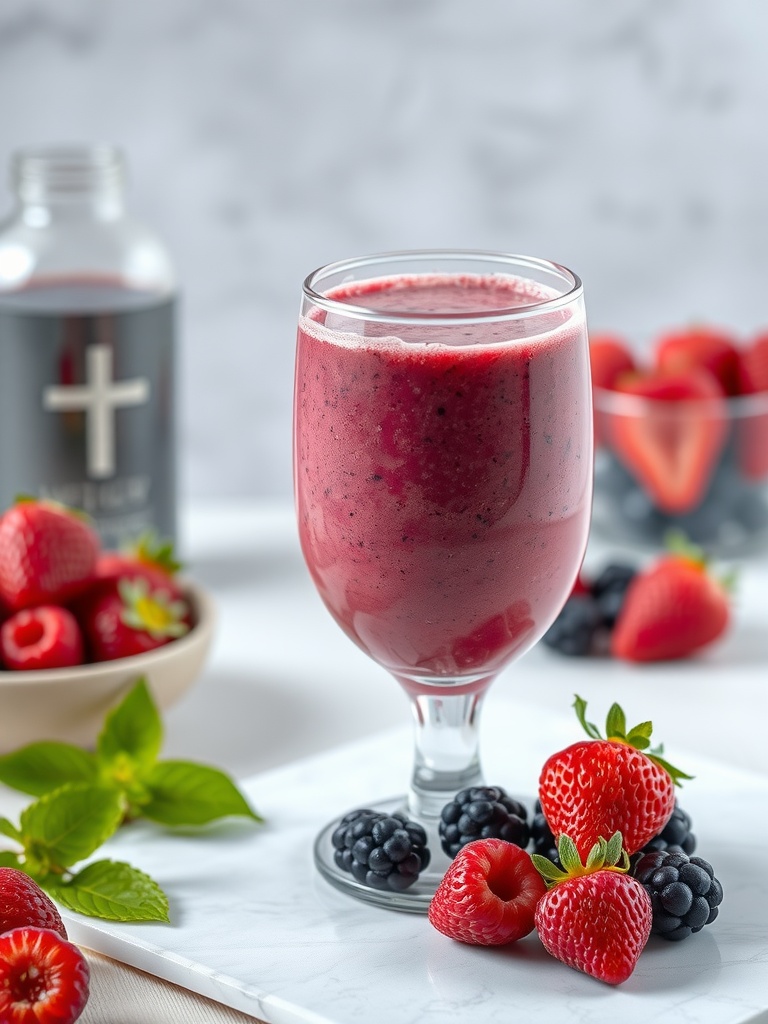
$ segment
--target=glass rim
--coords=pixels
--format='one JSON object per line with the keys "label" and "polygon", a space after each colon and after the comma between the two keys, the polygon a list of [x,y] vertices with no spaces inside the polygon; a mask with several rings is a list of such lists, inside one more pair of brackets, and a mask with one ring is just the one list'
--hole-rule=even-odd
{"label": "glass rim", "polygon": [[[391,251],[337,261],[316,268],[304,279],[302,291],[305,297],[316,307],[354,319],[401,324],[459,324],[521,320],[559,309],[571,304],[583,295],[582,281],[575,273],[563,265],[546,259],[493,250],[437,248]],[[331,298],[316,288],[321,278],[351,270],[406,260],[417,262],[432,260],[481,261],[544,271],[564,279],[569,288],[561,294],[525,305],[472,312],[443,313],[406,311],[402,312],[374,309]],[[386,276],[380,272],[376,278]],[[465,267],[466,274],[472,272]]]}

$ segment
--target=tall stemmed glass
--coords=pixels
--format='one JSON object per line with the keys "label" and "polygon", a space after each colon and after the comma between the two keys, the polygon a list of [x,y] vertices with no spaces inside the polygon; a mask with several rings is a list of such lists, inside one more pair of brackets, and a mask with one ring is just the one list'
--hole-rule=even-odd
{"label": "tall stemmed glass", "polygon": [[[414,765],[409,790],[399,805],[431,831],[432,864],[412,887],[401,893],[369,888],[335,865],[330,836],[338,822],[331,822],[315,843],[315,862],[329,882],[365,900],[405,910],[424,911],[446,866],[434,835],[440,810],[460,789],[483,783],[478,746],[481,702],[490,683],[505,666],[528,650],[551,624],[570,591],[582,559],[588,532],[592,479],[592,429],[588,351],[581,281],[566,268],[543,260],[489,252],[437,250],[395,253],[338,262],[315,271],[304,282],[296,361],[294,440],[295,491],[302,549],[314,582],[329,611],[349,637],[396,678],[410,699],[415,725]],[[379,805],[391,813],[398,802]]]}

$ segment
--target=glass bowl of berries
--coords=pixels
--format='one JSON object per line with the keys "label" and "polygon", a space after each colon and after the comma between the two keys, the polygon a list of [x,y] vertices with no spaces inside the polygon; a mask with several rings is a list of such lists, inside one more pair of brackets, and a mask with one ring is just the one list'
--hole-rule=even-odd
{"label": "glass bowl of berries", "polygon": [[118,703],[139,679],[144,678],[159,709],[168,708],[194,683],[207,657],[214,631],[215,610],[211,599],[202,587],[179,576],[170,546],[145,536],[129,552],[102,551],[98,536],[85,516],[52,502],[21,498],[0,516],[0,753],[37,740],[62,740],[83,745],[93,744],[107,712]]}
{"label": "glass bowl of berries", "polygon": [[659,548],[671,532],[681,533],[705,550],[725,557],[758,551],[768,546],[768,332],[743,342],[709,326],[669,332],[658,338],[649,356],[642,360],[621,337],[597,334],[591,340],[595,443],[595,485],[593,521],[595,532],[611,540]]}

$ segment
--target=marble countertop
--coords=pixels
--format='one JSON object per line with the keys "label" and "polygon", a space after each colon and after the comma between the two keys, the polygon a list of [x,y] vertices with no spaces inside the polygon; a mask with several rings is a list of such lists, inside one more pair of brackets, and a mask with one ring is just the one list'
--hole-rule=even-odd
{"label": "marble countertop", "polygon": [[[263,791],[259,780],[292,778],[297,760],[317,756],[324,765],[362,740],[372,745],[407,740],[408,706],[398,687],[347,640],[331,620],[314,591],[301,560],[290,506],[246,503],[195,506],[183,517],[182,548],[191,574],[211,591],[219,607],[219,630],[208,666],[185,698],[167,713],[165,756],[184,756],[219,764],[253,786],[254,800],[275,815],[275,794]],[[530,741],[540,746],[551,723],[558,739],[564,738],[574,691],[588,699],[597,721],[615,698],[623,704],[630,718],[651,718],[669,754],[688,754],[696,767],[726,794],[751,788],[764,803],[768,787],[763,735],[768,709],[768,645],[763,596],[768,585],[768,561],[741,566],[734,625],[726,639],[694,661],[640,668],[611,662],[566,660],[537,648],[499,677],[486,698],[486,722],[536,723]],[[86,1024],[155,1024],[160,1021],[232,1022],[250,1019],[231,1009],[93,953],[93,995],[81,1019]],[[504,781],[528,791],[535,780],[529,763],[515,764],[515,745],[500,753],[497,742],[487,769],[504,765]],[[311,1002],[304,1018],[268,1003],[260,1011],[269,1021],[313,1019]],[[131,961],[120,941],[104,944],[103,939],[92,944],[115,957]],[[594,543],[586,559],[596,564],[612,553]],[[218,995],[205,987],[198,989],[242,1008],[263,1004],[233,1002],[227,990]],[[768,992],[768,974],[763,951],[755,969]],[[452,1002],[462,1002],[454,979],[450,984]],[[762,1020],[756,1017],[722,1016],[711,1020]],[[333,892],[325,898],[331,917],[337,897]],[[75,928],[74,937],[86,943],[87,929]],[[171,976],[178,984],[187,984],[183,971]],[[676,997],[674,985],[667,990],[670,1008]],[[146,972],[152,962],[132,957]],[[3,791],[0,804],[16,799]],[[331,1015],[316,1018],[337,1023]]]}

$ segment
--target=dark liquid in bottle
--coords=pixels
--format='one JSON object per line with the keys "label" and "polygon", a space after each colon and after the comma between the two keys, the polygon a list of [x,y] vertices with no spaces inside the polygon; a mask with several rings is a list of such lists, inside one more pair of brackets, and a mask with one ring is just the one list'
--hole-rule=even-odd
{"label": "dark liquid in bottle", "polygon": [[93,519],[106,547],[120,547],[151,527],[170,539],[176,533],[174,370],[175,298],[127,288],[114,281],[48,280],[13,293],[0,294],[0,508],[6,508],[19,493],[51,498],[86,511]]}

